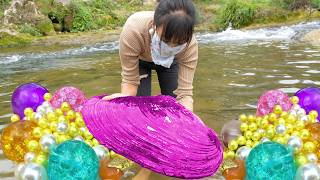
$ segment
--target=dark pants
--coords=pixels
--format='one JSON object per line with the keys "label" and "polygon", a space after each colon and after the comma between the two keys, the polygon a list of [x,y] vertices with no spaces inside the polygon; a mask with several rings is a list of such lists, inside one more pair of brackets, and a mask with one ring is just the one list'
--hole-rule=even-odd
{"label": "dark pants", "polygon": [[175,59],[170,68],[162,67],[164,66],[157,65],[152,62],[148,62],[140,60],[139,63],[139,72],[141,77],[140,84],[138,88],[137,96],[151,96],[151,86],[152,70],[156,70],[157,74],[162,96],[163,95],[169,95],[173,97],[177,96],[172,92],[177,89],[178,83],[178,74],[179,66]]}

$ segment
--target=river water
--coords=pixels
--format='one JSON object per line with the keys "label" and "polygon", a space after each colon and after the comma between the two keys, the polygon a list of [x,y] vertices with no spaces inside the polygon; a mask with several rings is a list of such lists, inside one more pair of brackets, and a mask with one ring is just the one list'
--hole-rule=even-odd
{"label": "river water", "polygon": [[[194,110],[208,126],[219,132],[224,123],[229,120],[236,119],[240,113],[255,113],[255,105],[260,95],[264,92],[271,89],[281,89],[291,95],[301,88],[312,86],[320,86],[320,46],[315,46],[299,41],[300,37],[311,30],[320,28],[320,21],[312,22],[283,27],[243,31],[230,29],[219,33],[200,33],[196,35],[199,42],[199,61],[194,81]],[[11,112],[10,100],[12,92],[18,85],[28,82],[38,82],[52,91],[60,87],[68,85],[75,86],[82,90],[89,96],[105,93],[112,93],[120,91],[120,76],[121,70],[118,55],[118,42],[107,42],[91,46],[73,47],[29,47],[18,49],[0,49],[0,127],[2,128],[8,123]],[[13,175],[13,165],[0,154],[0,179],[10,179]],[[155,74],[153,80],[153,94],[159,94],[159,88]],[[152,175],[152,179],[167,179],[158,175]]]}

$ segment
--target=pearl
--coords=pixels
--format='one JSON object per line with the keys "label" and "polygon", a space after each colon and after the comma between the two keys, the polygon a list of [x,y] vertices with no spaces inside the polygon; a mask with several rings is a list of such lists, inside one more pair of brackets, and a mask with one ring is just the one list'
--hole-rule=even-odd
{"label": "pearl", "polygon": [[56,141],[53,135],[51,134],[45,134],[40,140],[40,145],[43,151],[45,152],[49,152],[51,148],[55,147],[56,145]]}
{"label": "pearl", "polygon": [[36,180],[46,180],[48,179],[46,170],[45,169],[43,166],[33,163],[29,163],[25,165],[21,168],[21,169],[18,176],[19,178],[17,179],[21,179],[25,180],[29,179]]}
{"label": "pearl", "polygon": [[62,122],[59,122],[57,125],[57,132],[59,133],[63,133],[67,132],[68,127],[66,123]]}
{"label": "pearl", "polygon": [[29,152],[25,154],[24,159],[25,162],[28,163],[32,162],[35,158],[36,157],[35,153],[31,152]]}
{"label": "pearl", "polygon": [[251,149],[250,147],[244,146],[240,148],[239,148],[236,153],[236,155],[239,159],[244,160],[247,158],[250,153]]}
{"label": "pearl", "polygon": [[280,126],[279,124],[276,128],[276,133],[279,134],[284,134],[286,132],[286,128],[285,125],[280,124]]}
{"label": "pearl", "polygon": [[301,150],[303,146],[303,142],[302,141],[299,137],[295,136],[291,136],[288,140],[287,144],[288,144],[289,147],[293,148],[295,152],[297,152]]}
{"label": "pearl", "polygon": [[101,145],[98,145],[94,147],[93,148],[97,156],[100,160],[103,159],[109,159],[108,152],[109,152],[108,149]]}
{"label": "pearl", "polygon": [[308,163],[298,168],[296,175],[296,180],[316,180],[320,179],[320,169],[317,165],[312,163]]}

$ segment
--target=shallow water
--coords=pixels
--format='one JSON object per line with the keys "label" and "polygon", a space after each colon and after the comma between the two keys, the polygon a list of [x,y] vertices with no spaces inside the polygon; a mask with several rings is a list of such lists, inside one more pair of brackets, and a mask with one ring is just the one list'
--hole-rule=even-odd
{"label": "shallow water", "polygon": [[[194,91],[195,111],[208,126],[219,132],[224,122],[237,118],[240,113],[255,113],[255,106],[258,98],[265,91],[272,89],[281,89],[291,95],[300,88],[311,86],[320,86],[320,46],[313,46],[297,40],[300,36],[313,29],[320,28],[320,21],[287,27],[246,31],[228,30],[221,33],[210,33],[196,34],[200,44],[199,61],[194,83]],[[12,92],[18,84],[29,82],[38,82],[52,91],[62,86],[69,85],[76,86],[82,90],[89,96],[105,93],[119,92],[120,86],[120,65],[117,53],[117,42],[112,42],[89,47],[71,47],[63,48],[59,47],[27,48],[17,52],[10,49],[0,49],[0,125],[2,129],[9,121],[10,111],[10,100]],[[8,162],[0,154],[0,178],[13,176],[12,167],[7,167]],[[160,94],[155,75],[153,81],[153,94]],[[158,175],[153,175],[151,179],[167,179]]]}

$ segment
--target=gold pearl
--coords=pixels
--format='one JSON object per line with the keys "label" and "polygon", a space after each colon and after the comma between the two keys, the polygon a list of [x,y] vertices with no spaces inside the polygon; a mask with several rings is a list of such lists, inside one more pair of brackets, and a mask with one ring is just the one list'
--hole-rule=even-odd
{"label": "gold pearl", "polygon": [[237,141],[233,140],[231,141],[230,142],[228,146],[229,149],[233,151],[234,151],[238,148],[238,144]]}
{"label": "gold pearl", "polygon": [[269,115],[269,119],[267,119],[271,122],[275,122],[277,119],[277,115],[273,113],[272,113],[270,114]]}
{"label": "gold pearl", "polygon": [[237,141],[238,145],[245,145],[246,141],[246,138],[243,136],[241,136],[237,138]]}
{"label": "gold pearl", "polygon": [[74,111],[70,110],[69,110],[66,115],[66,119],[70,121],[71,120],[75,119],[76,117],[76,115]]}
{"label": "gold pearl", "polygon": [[33,140],[32,140],[28,142],[27,146],[29,151],[34,152],[38,150],[39,144],[37,141]]}
{"label": "gold pearl", "polygon": [[296,161],[299,166],[301,166],[307,164],[308,162],[307,158],[303,155],[301,154],[300,154],[296,157]]}
{"label": "gold pearl", "polygon": [[281,106],[280,105],[276,105],[275,107],[274,105],[274,113],[280,115],[283,111]]}
{"label": "gold pearl", "polygon": [[300,135],[299,131],[294,131],[290,134],[293,136],[295,136],[299,137]]}
{"label": "gold pearl", "polygon": [[308,153],[312,153],[315,152],[316,148],[315,144],[313,142],[307,141],[309,142],[304,143],[303,148],[304,151]]}
{"label": "gold pearl", "polygon": [[45,93],[44,96],[43,96],[45,101],[50,101],[52,99],[52,95],[49,93]]}
{"label": "gold pearl", "polygon": [[83,120],[83,119],[78,117],[78,118],[75,119],[75,123],[78,127],[82,127],[86,125],[85,124]]}
{"label": "gold pearl", "polygon": [[25,108],[24,113],[24,115],[29,117],[33,114],[31,113],[34,113],[33,109],[29,107],[30,108]]}
{"label": "gold pearl", "polygon": [[72,107],[68,104],[70,103],[64,102],[61,104],[61,110],[64,112],[66,112],[70,110],[71,108]]}
{"label": "gold pearl", "polygon": [[250,123],[249,126],[249,130],[252,131],[256,131],[258,127],[256,123]]}
{"label": "gold pearl", "polygon": [[59,108],[55,110],[56,115],[59,117],[59,116],[63,116],[64,115],[63,111]]}
{"label": "gold pearl", "polygon": [[92,142],[89,140],[85,140],[85,144],[86,143],[90,146],[92,146]]}
{"label": "gold pearl", "polygon": [[252,140],[255,141],[259,141],[261,137],[261,134],[257,132],[254,132],[252,136]]}
{"label": "gold pearl", "polygon": [[66,116],[60,115],[57,120],[58,122],[62,122],[67,123],[70,121],[66,121],[68,120],[64,117]]}
{"label": "gold pearl", "polygon": [[269,123],[268,119],[264,118],[260,121],[259,126],[259,127],[264,129],[268,127]]}
{"label": "gold pearl", "polygon": [[298,121],[295,123],[295,127],[297,130],[301,130],[305,128],[305,125],[303,121]]}
{"label": "gold pearl", "polygon": [[252,147],[254,147],[260,144],[260,142],[257,142],[257,141],[253,143]]}
{"label": "gold pearl", "polygon": [[57,122],[54,121],[50,123],[50,127],[51,131],[55,132],[57,129]]}
{"label": "gold pearl", "polygon": [[300,131],[300,135],[301,139],[306,140],[310,137],[310,133],[307,129],[303,129]]}
{"label": "gold pearl", "polygon": [[282,124],[283,125],[287,124],[286,123],[285,119],[281,118],[279,118],[277,124],[278,125]]}
{"label": "gold pearl", "polygon": [[256,119],[255,116],[251,115],[248,116],[248,121],[252,123],[255,122]]}
{"label": "gold pearl", "polygon": [[90,130],[85,130],[83,134],[83,135],[85,139],[90,140],[93,138],[92,134],[88,131]]}
{"label": "gold pearl", "polygon": [[286,144],[285,138],[280,136],[278,136],[273,139],[273,140],[278,143],[282,144]]}
{"label": "gold pearl", "polygon": [[36,163],[42,165],[44,165],[46,163],[47,159],[47,157],[45,155],[41,154],[37,155],[37,156],[35,160]]}
{"label": "gold pearl", "polygon": [[318,112],[314,110],[313,110],[309,112],[309,116],[315,119],[319,118],[318,117]]}
{"label": "gold pearl", "polygon": [[246,122],[247,120],[247,116],[245,114],[241,114],[239,117],[239,118],[242,122]]}
{"label": "gold pearl", "polygon": [[40,118],[42,119],[38,120],[38,126],[44,129],[48,127],[48,123],[46,119],[44,118]]}
{"label": "gold pearl", "polygon": [[246,146],[251,147],[253,146],[253,141],[251,140],[247,140],[246,142]]}
{"label": "gold pearl", "polygon": [[296,121],[296,120],[295,116],[291,115],[288,115],[287,119],[286,120],[287,124],[288,123],[294,124]]}
{"label": "gold pearl", "polygon": [[291,96],[291,102],[294,104],[298,104],[299,102],[299,98],[297,96],[293,96],[292,98]]}
{"label": "gold pearl", "polygon": [[245,138],[249,140],[250,139],[251,139],[253,134],[252,131],[246,131],[244,134]]}
{"label": "gold pearl", "polygon": [[52,134],[52,131],[49,129],[43,129],[42,131],[43,135],[48,134]]}
{"label": "gold pearl", "polygon": [[47,118],[50,122],[58,120],[57,119],[57,117],[55,113],[54,112],[50,112],[47,114]]}
{"label": "gold pearl", "polygon": [[230,150],[228,150],[224,152],[224,159],[234,159],[235,157],[235,152]]}
{"label": "gold pearl", "polygon": [[35,127],[33,130],[32,134],[34,134],[32,135],[38,138],[40,138],[42,135],[42,131],[40,127]]}
{"label": "gold pearl", "polygon": [[93,138],[92,141],[93,146],[95,146],[100,145],[100,144],[97,139]]}
{"label": "gold pearl", "polygon": [[273,138],[275,134],[275,130],[272,128],[270,128],[266,130],[266,136],[271,139],[272,138]]}
{"label": "gold pearl", "polygon": [[244,132],[248,130],[248,124],[244,122],[245,123],[241,123],[240,128],[241,131]]}
{"label": "gold pearl", "polygon": [[20,119],[19,115],[15,114],[13,114],[10,119],[11,119],[11,122],[15,122],[20,121]]}
{"label": "gold pearl", "polygon": [[286,127],[286,132],[288,133],[292,133],[294,129],[293,125],[291,124],[287,124]]}
{"label": "gold pearl", "polygon": [[289,115],[288,112],[284,111],[283,111],[280,116],[282,118],[286,119],[288,116]]}
{"label": "gold pearl", "polygon": [[76,135],[80,135],[80,133],[78,129],[76,128],[78,127],[70,126],[68,130],[69,135],[73,137],[78,136]]}

